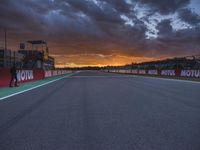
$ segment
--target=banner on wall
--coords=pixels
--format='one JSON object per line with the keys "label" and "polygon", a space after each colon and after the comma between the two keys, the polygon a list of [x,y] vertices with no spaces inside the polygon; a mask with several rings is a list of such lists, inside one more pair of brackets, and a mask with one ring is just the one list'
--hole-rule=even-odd
{"label": "banner on wall", "polygon": [[[41,69],[18,69],[17,72],[18,83],[29,82],[29,81],[38,80],[44,79],[44,71]],[[8,68],[0,68],[0,86],[8,86],[11,78],[10,71],[10,69]]]}
{"label": "banner on wall", "polygon": [[181,72],[180,76],[183,77],[190,77],[199,78],[200,76],[200,70],[181,70]]}
{"label": "banner on wall", "polygon": [[147,74],[150,75],[158,75],[158,70],[147,70]]}
{"label": "banner on wall", "polygon": [[19,82],[21,81],[34,80],[34,77],[33,70],[18,70],[17,73],[17,78]]}
{"label": "banner on wall", "polygon": [[[62,75],[70,73],[72,73],[72,71],[68,70],[51,70],[45,71],[41,69],[18,69],[17,72],[18,83],[22,83],[31,81],[36,80],[40,80],[46,78],[46,77],[50,77]],[[9,68],[0,68],[0,87],[9,86],[10,78],[11,80],[10,70]]]}
{"label": "banner on wall", "polygon": [[164,76],[176,76],[176,74],[175,70],[161,70],[161,75]]}
{"label": "banner on wall", "polygon": [[195,78],[200,78],[200,70],[184,70],[176,69],[172,70],[174,69],[170,70],[155,70],[157,69],[151,70],[139,69],[135,69],[133,70],[117,70],[119,71],[114,70],[110,70],[110,72],[128,73],[136,74],[141,75],[147,75],[145,74],[152,75],[168,76],[186,77]]}
{"label": "banner on wall", "polygon": [[44,72],[45,76],[45,78],[50,77],[61,75],[66,75],[64,74],[72,73],[72,71],[70,70],[49,70]]}

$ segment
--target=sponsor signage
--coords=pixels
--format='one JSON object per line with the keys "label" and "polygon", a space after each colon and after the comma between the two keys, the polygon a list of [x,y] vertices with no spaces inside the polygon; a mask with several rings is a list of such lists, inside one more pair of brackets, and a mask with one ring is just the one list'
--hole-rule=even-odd
{"label": "sponsor signage", "polygon": [[146,70],[138,70],[138,74],[146,74]]}
{"label": "sponsor signage", "polygon": [[[149,70],[136,69],[132,70],[118,70],[118,72],[123,73],[127,73],[131,72],[133,74],[137,74],[146,75],[144,74],[153,75],[169,76],[185,77],[196,78],[200,78],[200,70],[182,70],[178,69],[170,70]],[[109,70],[112,72],[113,72],[115,71]],[[117,71],[115,70],[116,73]]]}
{"label": "sponsor signage", "polygon": [[51,77],[55,76],[62,75],[69,73],[72,73],[72,71],[62,70],[47,70],[49,71],[45,71],[45,79],[47,77]]}
{"label": "sponsor signage", "polygon": [[200,76],[200,70],[181,70],[181,75],[179,76],[186,77],[192,77],[199,78]]}
{"label": "sponsor signage", "polygon": [[138,74],[138,70],[134,69],[136,70],[132,70],[133,75],[134,74]]}
{"label": "sponsor signage", "polygon": [[[68,73],[72,73],[72,71],[68,70],[51,70],[45,71],[41,69],[18,69],[17,72],[18,83],[21,83],[35,80],[39,80],[43,79],[47,77],[50,77],[59,75],[63,75]],[[10,78],[11,80],[10,69],[8,68],[0,68],[0,87],[7,86],[9,86]]]}
{"label": "sponsor signage", "polygon": [[52,71],[50,69],[49,71],[45,71],[45,77],[51,77],[52,75]]}
{"label": "sponsor signage", "polygon": [[[30,69],[32,70],[24,69],[18,69],[17,71],[17,75],[18,83],[21,83],[30,81],[35,80],[39,80],[44,79],[44,71],[41,69]],[[11,79],[10,69],[8,68],[0,68],[0,87],[4,86],[8,86]]]}
{"label": "sponsor signage", "polygon": [[33,70],[18,70],[17,73],[17,78],[19,82],[21,81],[34,80]]}
{"label": "sponsor signage", "polygon": [[176,74],[175,70],[161,70],[161,75],[164,76],[176,76]]}
{"label": "sponsor signage", "polygon": [[158,70],[148,70],[148,74],[151,75],[158,75]]}

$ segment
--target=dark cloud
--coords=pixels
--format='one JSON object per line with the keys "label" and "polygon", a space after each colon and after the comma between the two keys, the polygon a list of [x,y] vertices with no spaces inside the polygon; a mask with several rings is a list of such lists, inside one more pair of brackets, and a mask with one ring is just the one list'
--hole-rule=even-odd
{"label": "dark cloud", "polygon": [[167,19],[166,19],[162,21],[157,25],[158,33],[158,38],[156,39],[151,43],[154,43],[149,45],[156,49],[156,53],[162,55],[169,55],[167,56],[174,55],[178,56],[190,55],[196,53],[197,55],[200,51],[199,50],[200,42],[199,44],[200,36],[200,26],[198,26],[194,28],[188,28],[179,30],[175,30],[173,29],[171,24],[171,20]]}
{"label": "dark cloud", "polygon": [[180,19],[186,22],[187,23],[192,24],[190,25],[195,25],[199,23],[200,23],[200,17],[197,13],[193,12],[189,9],[181,9],[180,11],[179,9],[179,13],[178,11]]}
{"label": "dark cloud", "polygon": [[117,11],[123,13],[130,13],[131,11],[131,5],[127,3],[123,0],[102,0],[108,3]]}
{"label": "dark cloud", "polygon": [[[198,26],[194,28],[187,28],[179,30],[175,30],[173,29],[171,24],[171,20],[167,19],[166,19],[162,21],[157,25],[158,32],[158,36],[157,40],[161,41],[168,41],[172,43],[177,43],[186,44],[184,45],[195,42],[197,45],[199,38],[200,40],[200,26]],[[180,47],[183,48],[185,47]]]}
{"label": "dark cloud", "polygon": [[[188,8],[189,0],[131,0],[128,4],[126,0],[62,0],[14,0],[1,0],[0,7],[0,27],[2,30],[6,28],[8,30],[10,47],[15,47],[20,42],[32,39],[46,39],[50,46],[52,54],[74,55],[83,54],[102,54],[106,55],[119,54],[123,55],[155,57],[165,56],[194,53],[198,52],[197,48],[199,45],[199,16],[195,12],[191,12]],[[163,14],[172,14],[177,12],[182,20],[192,25],[191,28],[175,30],[172,24],[172,19],[156,19],[156,28],[158,31],[158,35],[153,39],[147,39],[147,32],[151,32],[153,34],[150,17],[156,12]],[[137,2],[144,8],[150,9],[148,14],[140,20],[137,13],[144,13],[139,9],[136,14],[134,7]],[[125,16],[126,20],[121,16]]]}
{"label": "dark cloud", "polygon": [[171,20],[169,19],[164,19],[166,20],[162,20],[162,21],[158,23],[157,28],[157,29],[159,32],[158,33],[158,37],[161,38],[166,38],[166,36],[171,35],[171,34],[173,31],[172,25],[171,24]]}
{"label": "dark cloud", "polygon": [[[73,11],[81,13],[86,15],[92,19],[96,21],[101,22],[123,23],[123,21],[120,17],[119,12],[115,11],[111,5],[103,3],[101,7],[97,5],[92,1],[76,0],[65,0],[65,3],[72,7],[73,9]],[[67,10],[63,9],[64,12]],[[60,1],[62,0],[58,0]]]}
{"label": "dark cloud", "polygon": [[150,6],[155,12],[158,12],[162,14],[167,14],[176,12],[178,9],[184,7],[189,4],[190,0],[141,0],[139,1],[143,4],[146,4]]}

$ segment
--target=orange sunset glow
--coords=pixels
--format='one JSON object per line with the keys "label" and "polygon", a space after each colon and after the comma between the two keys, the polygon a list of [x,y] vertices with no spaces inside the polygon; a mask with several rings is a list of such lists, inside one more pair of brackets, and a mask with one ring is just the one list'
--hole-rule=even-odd
{"label": "orange sunset glow", "polygon": [[200,0],[0,0],[0,150],[200,150]]}
{"label": "orange sunset glow", "polygon": [[56,67],[71,67],[94,66],[103,66],[112,65],[116,66],[149,61],[172,57],[198,55],[200,44],[200,13],[198,0],[185,0],[179,1],[171,0],[165,1],[143,0],[139,1],[125,0],[48,0],[41,1],[37,0],[26,1],[22,0],[19,4],[17,1],[3,0],[1,5],[0,38],[0,48],[4,47],[4,30],[7,30],[7,48],[15,51],[19,50],[19,43],[25,43],[29,40],[45,40],[48,44],[50,56],[54,57]]}
{"label": "orange sunset glow", "polygon": [[65,67],[79,67],[94,66],[98,66],[100,67],[109,65],[114,66],[120,66],[126,64],[137,63],[146,61],[150,61],[157,60],[157,59],[149,57],[140,57],[126,56],[114,54],[112,55],[93,54],[84,54],[80,55],[52,55],[55,59],[56,57],[56,67],[60,68]]}

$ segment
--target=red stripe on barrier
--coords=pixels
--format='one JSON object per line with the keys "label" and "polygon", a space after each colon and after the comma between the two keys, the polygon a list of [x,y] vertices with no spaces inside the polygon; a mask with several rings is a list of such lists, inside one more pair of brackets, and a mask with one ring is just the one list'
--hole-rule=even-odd
{"label": "red stripe on barrier", "polygon": [[72,71],[70,70],[47,70],[49,71],[45,71],[44,75],[45,73],[45,78],[50,77],[56,76],[59,75],[64,75],[65,74],[72,73]]}
{"label": "red stripe on barrier", "polygon": [[[31,81],[35,80],[39,80],[49,77],[57,76],[66,74],[74,72],[70,70],[51,70],[45,71],[41,69],[18,69],[17,72],[18,83],[22,83]],[[11,79],[10,69],[8,68],[0,68],[0,87],[7,86],[9,86],[9,83]]]}
{"label": "red stripe on barrier", "polygon": [[200,78],[200,70],[189,70],[173,69],[166,70],[154,69],[148,69],[150,70],[142,69],[132,69],[134,70],[129,69],[127,70],[109,70],[109,72],[123,73],[127,73],[142,75],[151,75],[168,76],[184,77],[195,78]]}
{"label": "red stripe on barrier", "polygon": [[[44,79],[44,71],[40,69],[17,69],[17,73],[18,83],[22,83],[31,81],[35,80],[39,80]],[[9,83],[11,79],[10,69],[8,68],[0,68],[0,87],[5,86],[9,86]]]}

